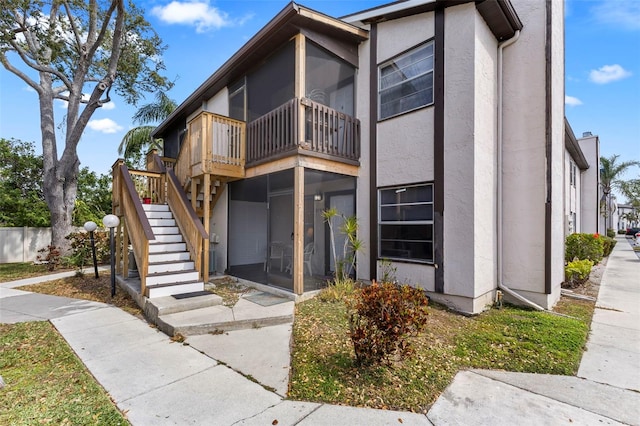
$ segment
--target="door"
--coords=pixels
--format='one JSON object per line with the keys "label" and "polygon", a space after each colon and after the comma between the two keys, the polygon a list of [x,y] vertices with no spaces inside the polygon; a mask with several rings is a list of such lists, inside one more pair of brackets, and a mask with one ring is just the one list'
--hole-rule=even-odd
{"label": "door", "polygon": [[[336,217],[332,218],[332,225],[334,232],[336,256],[339,262],[345,258],[344,247],[346,235],[340,231],[344,222],[343,217],[349,217],[355,215],[355,202],[353,193],[347,194],[337,194],[328,196],[328,208],[335,208],[339,214]],[[330,240],[330,235],[325,246],[329,247],[329,258],[330,272],[335,274],[335,263]]]}

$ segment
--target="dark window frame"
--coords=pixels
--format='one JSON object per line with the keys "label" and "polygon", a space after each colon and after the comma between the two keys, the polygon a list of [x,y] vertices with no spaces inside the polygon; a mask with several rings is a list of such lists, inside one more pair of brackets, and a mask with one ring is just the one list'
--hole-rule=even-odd
{"label": "dark window frame", "polygon": [[[378,82],[378,121],[382,121],[412,112],[427,107],[434,105],[434,94],[435,90],[434,86],[435,80],[434,76],[435,68],[435,44],[433,39],[430,39],[406,50],[378,64],[377,74]],[[425,103],[390,114],[383,116],[383,107],[382,96],[395,88],[400,88],[421,78],[425,78],[430,79],[430,85],[425,86],[427,91],[430,87],[431,93],[430,100],[428,99]],[[383,70],[394,65],[395,63],[416,53],[421,49],[429,47],[431,45],[431,53],[422,60],[431,60],[431,67],[420,73],[383,88]],[[415,62],[408,66],[413,66],[419,62]],[[416,91],[409,95],[414,95],[420,91]]]}
{"label": "dark window frame", "polygon": [[[382,259],[423,264],[434,264],[434,186],[433,182],[405,184],[378,188],[378,257]],[[430,239],[415,239],[399,238],[391,239],[385,238],[385,227],[404,227],[420,230],[430,229]],[[385,202],[385,193],[393,191],[397,194],[419,188],[429,188],[428,199],[415,201]],[[430,247],[425,257],[412,257],[412,250],[398,249],[398,247],[406,247],[422,243]],[[396,219],[383,219],[383,208],[393,207],[400,212],[399,216],[405,216],[404,220]],[[422,210],[415,208],[426,207],[423,212],[425,216],[421,218],[406,218],[410,216],[415,216],[417,210],[419,216]],[[384,248],[390,244],[394,245],[393,241],[398,244],[396,248]],[[391,256],[388,250],[395,250],[396,254]],[[415,235],[415,233],[407,232],[406,235]],[[407,255],[403,256],[404,251]]]}

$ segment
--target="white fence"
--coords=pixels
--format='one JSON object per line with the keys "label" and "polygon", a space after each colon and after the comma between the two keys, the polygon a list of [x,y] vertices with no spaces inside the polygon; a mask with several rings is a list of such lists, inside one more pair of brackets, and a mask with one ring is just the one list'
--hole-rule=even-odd
{"label": "white fence", "polygon": [[39,250],[48,246],[51,241],[51,228],[13,227],[4,227],[0,229],[0,263],[30,262],[36,260]]}

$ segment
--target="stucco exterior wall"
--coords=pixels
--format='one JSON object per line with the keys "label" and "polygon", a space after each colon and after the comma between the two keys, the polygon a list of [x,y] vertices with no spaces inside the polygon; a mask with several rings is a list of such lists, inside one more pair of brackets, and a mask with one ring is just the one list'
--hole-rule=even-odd
{"label": "stucco exterior wall", "polygon": [[[474,176],[476,171],[474,130],[475,124],[475,28],[475,7],[472,3],[445,9],[445,54],[444,147],[445,151],[444,180],[444,239],[443,243],[444,255],[444,292],[448,295],[455,295],[473,297],[475,293],[475,267],[476,241],[479,236],[474,228],[475,222],[475,191]],[[461,311],[469,308],[460,306]]]}
{"label": "stucco exterior wall", "polygon": [[589,136],[577,140],[581,149],[590,166],[588,169],[582,172],[581,193],[581,204],[580,208],[582,213],[581,232],[590,233],[598,233],[602,231],[599,203],[600,198],[599,177],[599,140],[598,136]]}
{"label": "stucco exterior wall", "polygon": [[361,145],[360,168],[356,183],[356,211],[359,227],[358,238],[363,242],[364,250],[357,254],[357,278],[367,280],[375,277],[370,276],[371,265],[370,256],[371,250],[376,250],[370,239],[370,231],[371,222],[369,208],[371,194],[377,188],[370,188],[370,176],[371,140],[369,126],[370,120],[369,107],[370,103],[369,86],[370,77],[369,72],[371,42],[367,40],[359,45],[358,53],[360,66],[356,69],[355,80],[356,97],[355,102],[355,113],[361,123]]}
{"label": "stucco exterior wall", "polygon": [[545,273],[545,214],[546,188],[546,159],[545,146],[546,138],[545,115],[546,108],[545,47],[546,18],[545,11],[545,2],[534,2],[526,0],[517,0],[512,3],[524,25],[518,41],[504,50],[503,115],[503,243],[502,258],[503,272],[502,283],[517,291],[526,291],[540,294],[544,293]]}
{"label": "stucco exterior wall", "polygon": [[496,163],[497,41],[472,3],[445,9],[445,102],[444,237],[445,298],[463,311],[477,312],[492,301],[496,283]]}
{"label": "stucco exterior wall", "polygon": [[[428,181],[433,180],[433,107],[428,107],[382,121],[378,123],[377,180],[377,187]],[[382,23],[378,27],[378,64],[382,63],[432,38],[434,34],[434,13],[426,13]]]}
{"label": "stucco exterior wall", "polygon": [[[433,132],[434,124],[433,105],[382,121],[377,124],[377,187],[390,186],[432,181],[434,179],[433,168],[434,137]],[[378,24],[378,44],[377,49],[378,65],[434,37],[434,13],[430,12]],[[399,280],[430,291],[435,291],[435,281],[434,268],[430,265],[395,262],[396,276]],[[368,80],[365,86],[358,86],[359,97],[364,91],[368,92]],[[358,102],[367,109],[368,119],[368,103]],[[378,271],[379,275],[381,271],[379,262]],[[369,124],[362,126],[363,131]],[[377,115],[371,119],[377,120]],[[368,48],[369,42],[364,44]]]}

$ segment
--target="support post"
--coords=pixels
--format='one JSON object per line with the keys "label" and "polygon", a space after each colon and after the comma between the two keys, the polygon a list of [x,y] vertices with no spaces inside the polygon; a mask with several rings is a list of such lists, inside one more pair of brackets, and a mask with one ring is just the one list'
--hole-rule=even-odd
{"label": "support post", "polygon": [[304,167],[297,165],[294,169],[294,224],[293,228],[294,232],[293,251],[293,275],[294,281],[293,285],[295,294],[302,295],[304,291],[304,185]]}

